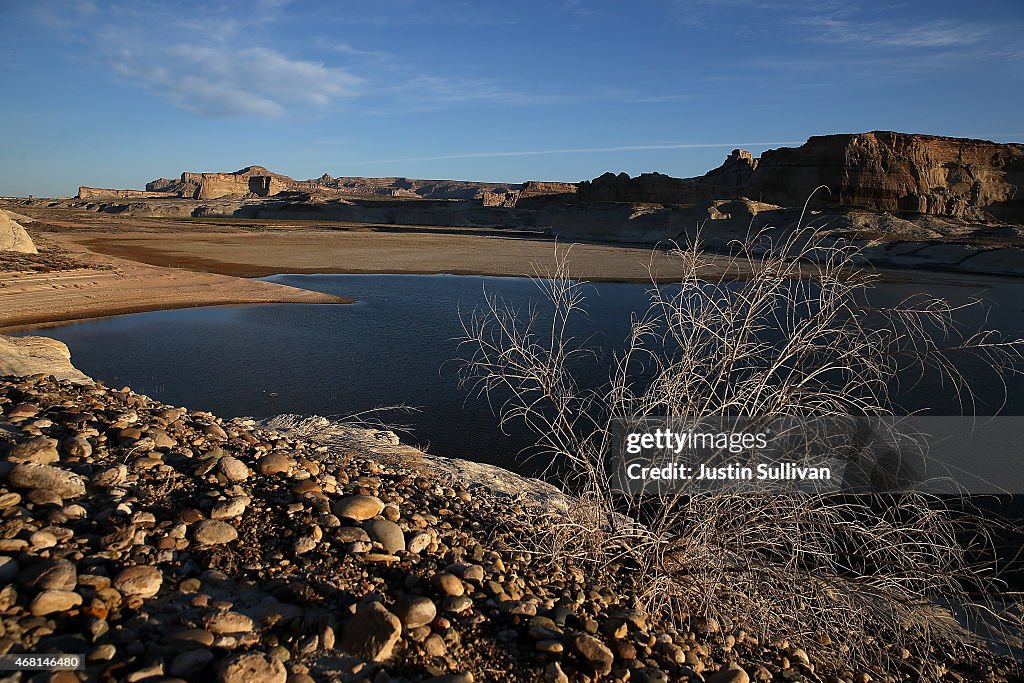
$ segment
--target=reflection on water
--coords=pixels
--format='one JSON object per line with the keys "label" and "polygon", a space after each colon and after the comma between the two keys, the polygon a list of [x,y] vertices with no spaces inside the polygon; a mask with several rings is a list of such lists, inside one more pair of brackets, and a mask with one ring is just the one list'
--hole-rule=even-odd
{"label": "reflection on water", "polygon": [[[459,318],[481,303],[484,291],[524,304],[540,295],[529,279],[462,276],[374,275],[282,275],[267,279],[295,286],[357,298],[354,305],[262,305],[191,309],[135,314],[52,328],[42,332],[68,343],[78,368],[112,386],[129,385],[164,402],[215,412],[226,417],[246,415],[261,417],[281,413],[352,414],[382,406],[407,405],[418,412],[381,414],[383,421],[408,425],[407,439],[430,447],[431,451],[530,471],[516,456],[529,442],[525,434],[502,435],[487,403],[459,389],[457,375]],[[627,336],[630,314],[647,306],[646,285],[598,282],[587,287],[591,314],[574,332],[605,353],[621,344]],[[978,294],[989,300],[989,325],[1010,336],[1021,335],[1024,285],[1004,282],[988,288],[956,285],[929,286],[885,283],[872,295],[873,304],[893,303],[919,290],[960,302]],[[910,389],[907,377],[902,390],[905,407],[952,415],[960,409],[954,391],[927,380]],[[978,410],[990,414],[1003,397],[1000,385],[981,365],[963,367],[985,391],[989,406]],[[1015,378],[1005,413],[1024,415],[1024,383]],[[598,381],[601,371],[596,366],[590,369],[590,381]],[[981,309],[971,315],[980,323]]]}

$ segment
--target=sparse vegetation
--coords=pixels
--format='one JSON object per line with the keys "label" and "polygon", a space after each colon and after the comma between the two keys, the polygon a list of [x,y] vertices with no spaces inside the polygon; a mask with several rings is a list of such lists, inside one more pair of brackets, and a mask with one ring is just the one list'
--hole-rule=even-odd
{"label": "sparse vegetation", "polygon": [[[538,444],[563,486],[578,496],[569,512],[538,522],[539,534],[526,542],[532,551],[559,562],[568,558],[600,565],[628,562],[641,578],[637,603],[646,609],[669,614],[688,628],[799,646],[815,660],[892,672],[910,666],[907,652],[928,662],[930,644],[957,627],[936,617],[939,603],[992,612],[987,601],[1002,589],[992,563],[984,562],[987,532],[983,522],[951,510],[938,497],[914,490],[847,497],[803,491],[793,483],[742,482],[712,490],[679,489],[654,496],[626,496],[615,486],[615,422],[635,425],[666,416],[688,424],[735,415],[774,419],[881,417],[897,414],[894,386],[936,372],[969,410],[972,404],[971,381],[957,370],[959,353],[981,358],[997,373],[1013,372],[1021,361],[1022,340],[1004,339],[992,330],[966,330],[957,322],[959,309],[938,297],[919,296],[895,306],[868,308],[874,274],[858,266],[859,248],[833,242],[819,229],[799,226],[789,231],[764,230],[733,246],[732,266],[717,272],[750,273],[742,280],[711,276],[699,237],[673,251],[684,273],[675,285],[651,287],[649,309],[633,319],[625,348],[610,364],[609,381],[598,389],[580,386],[573,367],[590,352],[584,340],[571,336],[569,321],[587,314],[585,285],[568,277],[566,249],[557,254],[555,269],[536,278],[547,307],[517,309],[494,297],[462,322],[470,355],[464,365],[465,386],[490,397],[505,426],[520,420],[537,434]],[[969,532],[974,540],[969,552],[963,541]],[[937,672],[919,671],[927,681]]]}

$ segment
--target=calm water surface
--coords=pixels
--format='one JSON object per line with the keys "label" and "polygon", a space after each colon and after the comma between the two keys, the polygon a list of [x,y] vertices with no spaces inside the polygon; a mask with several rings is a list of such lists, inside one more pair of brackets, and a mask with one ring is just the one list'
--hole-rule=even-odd
{"label": "calm water surface", "polygon": [[[535,284],[528,279],[438,275],[281,275],[267,279],[303,288],[344,295],[358,300],[354,305],[262,305],[189,309],[133,314],[50,328],[42,333],[68,343],[76,366],[111,386],[128,385],[163,402],[214,412],[223,416],[268,416],[281,413],[344,415],[400,404],[418,408],[418,413],[380,413],[383,422],[408,426],[405,439],[428,447],[433,452],[497,464],[527,473],[532,468],[517,455],[530,442],[525,434],[503,435],[496,428],[497,422],[485,401],[459,389],[455,359],[466,353],[459,350],[460,318],[482,303],[484,290],[521,305],[540,298]],[[578,325],[577,334],[605,351],[620,345],[627,335],[630,313],[647,307],[647,285],[599,283],[587,286],[591,317]],[[872,302],[896,301],[918,290],[961,300],[980,294],[990,302],[989,324],[1008,335],[1024,335],[1024,285],[1003,282],[991,287],[885,284],[876,293]],[[953,391],[927,383],[903,394],[913,408],[931,408],[948,414],[958,407]],[[1024,415],[1024,382],[1013,380],[1007,412]],[[990,402],[1002,398],[990,375],[980,367],[967,369],[989,388]],[[596,381],[600,373],[593,368],[589,378]]]}

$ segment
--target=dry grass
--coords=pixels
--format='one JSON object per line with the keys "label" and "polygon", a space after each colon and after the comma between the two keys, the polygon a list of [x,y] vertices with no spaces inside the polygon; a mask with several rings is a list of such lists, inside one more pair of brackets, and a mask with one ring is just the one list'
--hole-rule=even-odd
{"label": "dry grass", "polygon": [[[904,647],[927,659],[931,640],[947,633],[931,616],[936,602],[985,608],[985,594],[1001,590],[991,564],[980,562],[987,539],[984,524],[948,510],[937,497],[915,490],[844,497],[802,489],[792,483],[743,482],[708,491],[683,487],[646,496],[623,495],[615,483],[615,424],[641,425],[666,416],[689,425],[739,414],[769,421],[891,416],[897,412],[892,392],[902,379],[934,371],[971,407],[970,379],[958,373],[957,354],[979,356],[998,372],[1010,372],[1021,363],[1022,340],[1005,340],[992,330],[967,330],[957,323],[959,308],[937,297],[919,296],[895,306],[867,308],[875,275],[857,266],[860,249],[831,241],[817,229],[798,227],[788,231],[764,230],[733,246],[734,267],[723,272],[750,272],[745,280],[711,279],[699,237],[673,252],[683,274],[673,288],[651,287],[648,311],[634,318],[624,351],[612,360],[608,384],[595,390],[580,388],[572,368],[589,351],[584,340],[572,338],[569,321],[587,314],[584,285],[567,277],[566,253],[556,254],[556,269],[536,279],[547,306],[516,309],[493,297],[462,324],[469,356],[463,368],[465,385],[491,398],[504,424],[521,420],[536,433],[538,446],[558,469],[558,480],[579,499],[566,514],[539,521],[532,549],[558,561],[568,558],[598,564],[628,562],[642,578],[637,605],[690,623],[716,621],[726,630],[755,634],[764,642],[784,639],[799,644],[819,660],[887,670]],[[962,543],[968,531],[975,540],[970,552]],[[838,457],[848,444],[830,442]]]}

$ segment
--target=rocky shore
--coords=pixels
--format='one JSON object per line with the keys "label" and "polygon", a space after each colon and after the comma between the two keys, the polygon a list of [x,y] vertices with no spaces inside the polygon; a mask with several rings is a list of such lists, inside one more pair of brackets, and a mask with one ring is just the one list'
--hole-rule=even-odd
{"label": "rocky shore", "polygon": [[926,669],[911,655],[885,677],[816,661],[808,644],[758,641],[751,625],[713,621],[686,614],[681,627],[637,609],[635,575],[625,563],[602,568],[550,560],[531,551],[531,540],[571,501],[549,485],[493,468],[439,458],[402,445],[391,432],[350,427],[323,420],[280,419],[263,424],[168,406],[133,391],[41,374],[0,379],[0,653],[82,653],[85,671],[38,675],[11,674],[1,680],[100,681],[400,681],[703,681],[710,683],[757,681],[1021,681],[1013,663],[955,643],[936,644],[941,668]]}

